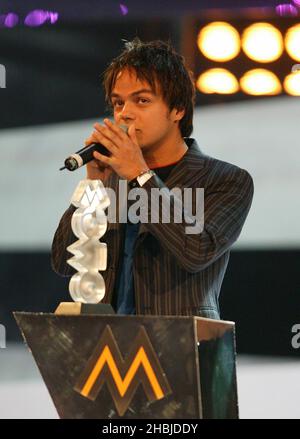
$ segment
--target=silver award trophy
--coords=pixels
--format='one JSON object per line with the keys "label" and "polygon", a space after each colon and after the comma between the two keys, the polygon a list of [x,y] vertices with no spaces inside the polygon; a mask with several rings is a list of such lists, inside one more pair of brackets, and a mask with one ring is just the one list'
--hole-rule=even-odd
{"label": "silver award trophy", "polygon": [[67,314],[69,309],[71,314],[78,313],[113,313],[112,306],[105,304],[97,305],[103,298],[105,294],[105,283],[100,271],[106,270],[107,264],[107,248],[106,243],[100,242],[100,238],[105,234],[107,227],[107,218],[105,210],[110,204],[110,201],[104,186],[101,180],[93,180],[85,179],[80,181],[73,194],[70,202],[78,209],[72,214],[71,227],[78,240],[66,248],[74,256],[66,262],[78,271],[73,275],[69,283],[69,293],[76,304],[68,303],[63,303],[56,309],[56,314]]}

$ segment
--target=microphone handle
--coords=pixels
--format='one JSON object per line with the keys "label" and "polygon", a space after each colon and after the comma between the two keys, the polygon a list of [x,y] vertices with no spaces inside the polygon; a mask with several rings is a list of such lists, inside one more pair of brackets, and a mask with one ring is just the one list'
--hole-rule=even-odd
{"label": "microphone handle", "polygon": [[67,158],[64,163],[66,169],[73,171],[84,165],[94,159],[93,154],[94,151],[97,151],[106,156],[110,156],[110,152],[108,151],[106,147],[99,143],[93,143],[89,145],[82,148]]}
{"label": "microphone handle", "polygon": [[80,155],[85,164],[94,159],[93,154],[94,151],[97,151],[106,156],[110,156],[110,152],[108,151],[106,147],[99,143],[93,143],[89,145],[85,147],[84,147],[75,153]]}

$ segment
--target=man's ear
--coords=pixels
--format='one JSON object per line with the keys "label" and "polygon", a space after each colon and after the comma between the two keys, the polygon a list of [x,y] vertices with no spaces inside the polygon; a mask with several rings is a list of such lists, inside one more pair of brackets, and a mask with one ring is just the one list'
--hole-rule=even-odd
{"label": "man's ear", "polygon": [[178,109],[174,108],[172,111],[172,117],[174,122],[178,122],[184,117],[185,113],[185,109]]}

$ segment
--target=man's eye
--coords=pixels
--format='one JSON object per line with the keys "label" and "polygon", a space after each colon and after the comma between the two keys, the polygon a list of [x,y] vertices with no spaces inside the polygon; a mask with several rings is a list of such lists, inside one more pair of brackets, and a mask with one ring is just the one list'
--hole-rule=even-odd
{"label": "man's eye", "polygon": [[113,103],[113,107],[119,106],[123,105],[123,102],[121,101],[114,101]]}
{"label": "man's eye", "polygon": [[148,99],[144,98],[138,98],[138,101],[142,103],[147,103],[150,101]]}

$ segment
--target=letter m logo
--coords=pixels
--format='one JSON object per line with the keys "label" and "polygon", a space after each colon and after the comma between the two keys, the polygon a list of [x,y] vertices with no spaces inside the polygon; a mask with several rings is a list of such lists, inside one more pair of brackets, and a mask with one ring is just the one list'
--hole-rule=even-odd
{"label": "letter m logo", "polygon": [[142,326],[133,342],[129,353],[123,357],[109,325],[107,325],[99,341],[84,370],[74,388],[78,392],[84,397],[95,400],[101,390],[102,386],[106,383],[113,399],[119,416],[123,416],[130,404],[139,385],[141,383],[148,400],[151,402],[162,399],[172,392],[161,365],[144,327]]}

